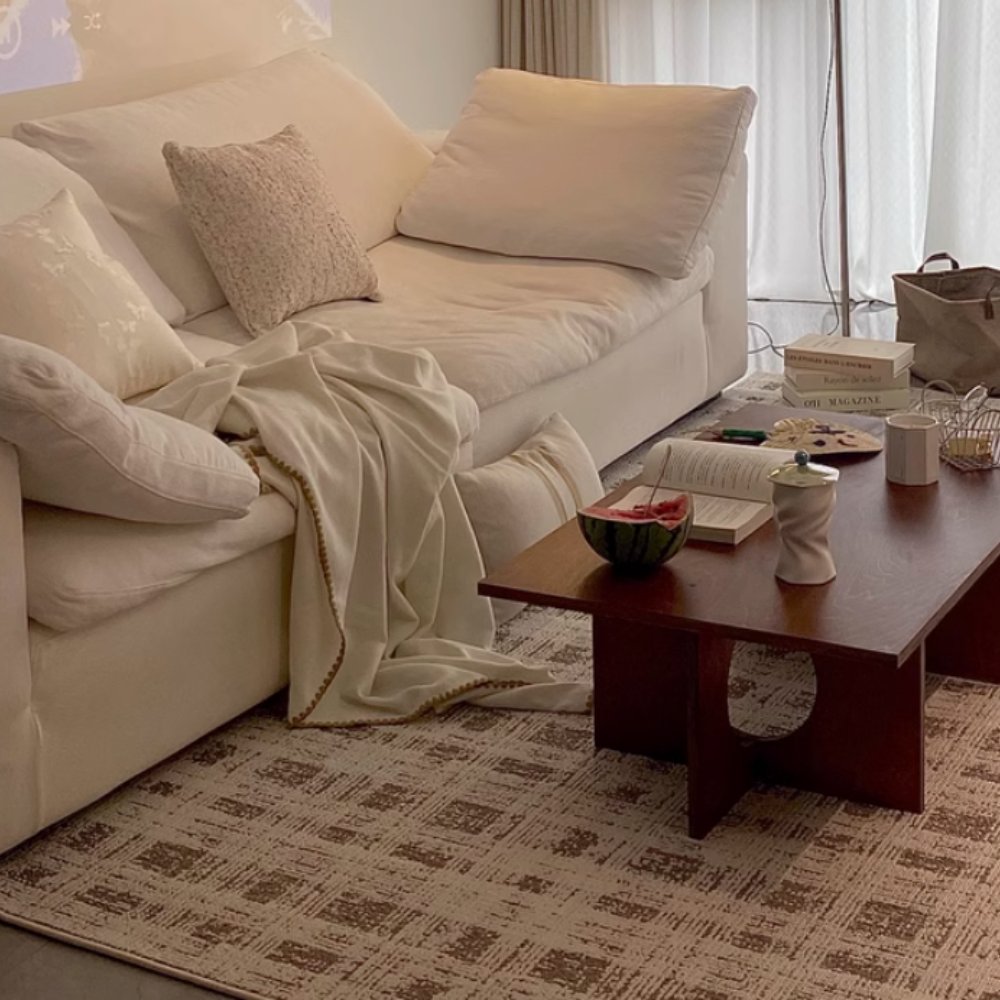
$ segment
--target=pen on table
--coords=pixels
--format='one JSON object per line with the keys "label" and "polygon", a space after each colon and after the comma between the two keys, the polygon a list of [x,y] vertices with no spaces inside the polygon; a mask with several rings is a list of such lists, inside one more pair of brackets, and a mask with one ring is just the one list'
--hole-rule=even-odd
{"label": "pen on table", "polygon": [[734,439],[750,440],[760,442],[767,440],[767,432],[763,430],[735,429],[728,428],[720,430],[720,436],[725,439],[729,438]]}

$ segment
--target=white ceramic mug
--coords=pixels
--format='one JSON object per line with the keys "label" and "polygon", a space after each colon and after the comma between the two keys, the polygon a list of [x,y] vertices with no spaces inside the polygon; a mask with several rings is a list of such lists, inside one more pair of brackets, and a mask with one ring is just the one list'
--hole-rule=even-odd
{"label": "white ceramic mug", "polygon": [[885,464],[886,478],[893,483],[910,486],[930,485],[938,481],[939,465],[939,422],[931,416],[915,413],[899,413],[886,418]]}

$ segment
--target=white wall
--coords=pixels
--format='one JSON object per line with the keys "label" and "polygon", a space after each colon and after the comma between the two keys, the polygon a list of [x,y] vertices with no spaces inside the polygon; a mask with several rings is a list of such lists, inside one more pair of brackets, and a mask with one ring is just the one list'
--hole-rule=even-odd
{"label": "white wall", "polygon": [[333,0],[333,37],[325,48],[361,77],[368,81],[412,128],[448,128],[453,124],[470,92],[474,76],[483,69],[499,64],[500,47],[499,0]]}
{"label": "white wall", "polygon": [[[498,0],[332,0],[333,39],[317,43],[371,84],[410,126],[416,128],[449,128],[469,95],[476,73],[499,63],[500,33]],[[140,98],[231,73],[274,57],[287,49],[291,40],[248,19],[241,32],[226,32],[224,45],[212,43],[218,55],[202,60],[198,46],[191,46],[187,26],[179,34],[171,19],[158,19],[159,41],[178,56],[188,55],[196,60],[135,70],[135,63],[143,64],[140,51],[129,52],[121,73],[106,73],[82,82],[0,95],[0,135],[5,135],[16,121]],[[276,0],[256,0],[262,6]],[[137,0],[118,0],[126,5]]]}

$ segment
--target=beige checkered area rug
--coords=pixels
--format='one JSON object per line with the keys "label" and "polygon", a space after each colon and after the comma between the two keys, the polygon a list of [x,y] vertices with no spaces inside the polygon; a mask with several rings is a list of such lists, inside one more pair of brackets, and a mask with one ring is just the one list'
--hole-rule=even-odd
{"label": "beige checkered area rug", "polygon": [[[461,709],[405,727],[288,731],[276,701],[212,735],[85,811],[0,859],[0,918],[244,998],[326,1000],[820,1000],[999,1000],[1000,985],[1000,688],[932,679],[927,707],[927,811],[913,816],[761,784],[748,793],[709,837],[699,843],[686,837],[685,768],[593,749],[590,717]],[[741,646],[731,684],[732,717],[747,729],[770,734],[794,726],[810,711],[812,673],[806,655]],[[581,616],[531,608],[502,630],[501,648],[570,677],[586,677],[590,667],[589,621]]]}

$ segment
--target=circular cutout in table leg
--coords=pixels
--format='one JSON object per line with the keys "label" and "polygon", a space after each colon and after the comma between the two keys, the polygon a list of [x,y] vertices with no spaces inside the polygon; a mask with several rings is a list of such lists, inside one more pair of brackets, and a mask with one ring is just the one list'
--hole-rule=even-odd
{"label": "circular cutout in table leg", "polygon": [[731,663],[729,682],[729,716],[731,725],[742,732],[758,737],[771,738],[783,736],[800,728],[811,713],[815,702],[816,682],[812,659],[808,654],[759,644],[736,643]]}

